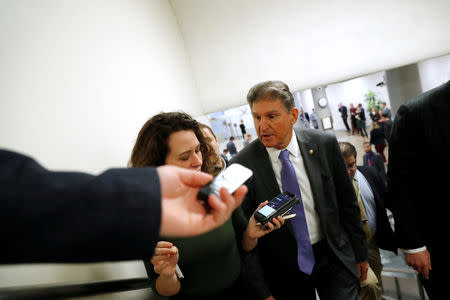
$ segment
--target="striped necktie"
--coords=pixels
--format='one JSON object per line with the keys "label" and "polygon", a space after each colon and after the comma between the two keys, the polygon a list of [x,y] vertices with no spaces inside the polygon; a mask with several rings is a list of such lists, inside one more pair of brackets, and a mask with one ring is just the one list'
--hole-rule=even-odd
{"label": "striped necktie", "polygon": [[360,212],[363,223],[363,228],[366,235],[366,238],[368,242],[370,241],[372,237],[368,222],[368,221],[365,210],[364,205],[362,201],[361,195],[359,190],[356,184],[355,179],[352,179],[353,186],[358,200],[358,204],[360,208]]}

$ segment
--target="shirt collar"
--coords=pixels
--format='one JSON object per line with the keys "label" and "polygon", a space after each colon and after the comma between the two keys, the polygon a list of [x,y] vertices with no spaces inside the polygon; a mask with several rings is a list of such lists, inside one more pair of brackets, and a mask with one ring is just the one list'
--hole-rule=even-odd
{"label": "shirt collar", "polygon": [[355,182],[359,182],[360,173],[361,172],[357,169],[355,173],[354,178]]}
{"label": "shirt collar", "polygon": [[[289,153],[295,157],[299,156],[300,154],[300,150],[297,142],[296,135],[294,131],[292,131],[292,136],[290,142],[286,148],[289,152]],[[279,161],[279,156],[280,152],[285,149],[277,149],[273,147],[269,148],[266,148],[267,151],[272,162],[276,162]]]}

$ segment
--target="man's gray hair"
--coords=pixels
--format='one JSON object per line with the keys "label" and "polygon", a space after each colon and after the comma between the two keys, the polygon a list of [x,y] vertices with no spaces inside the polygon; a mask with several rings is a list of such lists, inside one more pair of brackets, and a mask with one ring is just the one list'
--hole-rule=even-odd
{"label": "man's gray hair", "polygon": [[294,98],[287,85],[280,81],[266,81],[257,84],[250,89],[247,95],[247,101],[252,109],[253,103],[254,103],[260,100],[275,100],[280,99],[288,113],[295,105]]}

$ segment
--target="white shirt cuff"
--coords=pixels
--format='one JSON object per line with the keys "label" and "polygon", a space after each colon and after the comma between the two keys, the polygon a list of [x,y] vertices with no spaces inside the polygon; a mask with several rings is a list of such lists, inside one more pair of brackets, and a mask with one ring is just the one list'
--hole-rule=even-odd
{"label": "white shirt cuff", "polygon": [[407,253],[411,254],[421,252],[427,250],[426,246],[424,246],[419,248],[413,249],[400,249],[403,253]]}

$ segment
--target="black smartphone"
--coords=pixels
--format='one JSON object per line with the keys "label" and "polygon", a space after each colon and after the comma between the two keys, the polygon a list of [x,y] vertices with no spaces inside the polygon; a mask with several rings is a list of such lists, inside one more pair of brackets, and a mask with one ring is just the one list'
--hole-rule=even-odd
{"label": "black smartphone", "polygon": [[256,221],[263,225],[280,215],[282,215],[288,211],[294,206],[300,202],[297,196],[291,193],[287,192],[283,192],[278,195],[268,202],[268,204],[262,207],[262,208],[255,212],[255,217]]}

